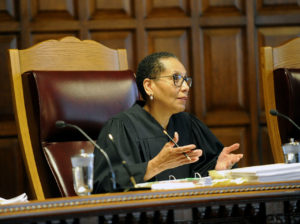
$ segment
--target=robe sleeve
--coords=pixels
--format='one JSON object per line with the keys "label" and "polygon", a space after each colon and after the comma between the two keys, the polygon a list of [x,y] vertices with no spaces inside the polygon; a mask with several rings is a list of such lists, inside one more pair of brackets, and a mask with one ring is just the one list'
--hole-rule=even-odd
{"label": "robe sleeve", "polygon": [[[128,172],[125,169],[122,164],[123,159],[127,162],[129,169],[134,177],[137,183],[144,182],[143,178],[145,174],[148,163],[141,160],[140,147],[137,136],[135,132],[131,126],[125,125],[122,119],[115,118],[108,121],[102,129],[97,141],[97,143],[108,155],[111,161],[114,172],[115,172],[118,191],[122,191],[124,189],[132,186]],[[108,164],[101,152],[95,147],[94,154],[94,184],[93,193],[111,192],[113,191],[112,187],[111,174]],[[114,145],[108,137],[109,132],[113,135],[114,139]]]}
{"label": "robe sleeve", "polygon": [[198,149],[202,149],[203,153],[198,162],[194,164],[193,163],[191,167],[193,173],[197,172],[198,173],[202,176],[206,176],[208,175],[208,171],[211,170],[215,169],[216,163],[219,155],[223,149],[224,147],[223,145],[209,129],[206,125],[199,120],[199,119],[192,115],[190,115],[191,116],[192,130],[192,135],[193,141],[196,145]]}

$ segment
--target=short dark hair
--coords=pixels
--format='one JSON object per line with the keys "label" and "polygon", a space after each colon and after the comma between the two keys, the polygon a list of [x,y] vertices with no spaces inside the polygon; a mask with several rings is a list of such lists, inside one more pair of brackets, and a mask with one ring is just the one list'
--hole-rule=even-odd
{"label": "short dark hair", "polygon": [[147,95],[144,88],[143,83],[143,81],[147,78],[154,78],[159,74],[164,71],[165,71],[165,67],[164,66],[160,61],[160,59],[165,58],[177,58],[174,54],[167,52],[157,52],[147,56],[139,63],[136,74],[136,81],[138,89],[143,99],[145,100],[147,99]]}

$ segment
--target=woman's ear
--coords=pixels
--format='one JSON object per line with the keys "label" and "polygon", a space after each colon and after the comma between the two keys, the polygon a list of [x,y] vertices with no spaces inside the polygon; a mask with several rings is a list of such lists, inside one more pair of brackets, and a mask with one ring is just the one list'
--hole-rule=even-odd
{"label": "woman's ear", "polygon": [[147,78],[145,80],[144,78],[143,84],[145,91],[149,97],[149,95],[153,95],[153,91],[152,86],[153,83],[151,79]]}

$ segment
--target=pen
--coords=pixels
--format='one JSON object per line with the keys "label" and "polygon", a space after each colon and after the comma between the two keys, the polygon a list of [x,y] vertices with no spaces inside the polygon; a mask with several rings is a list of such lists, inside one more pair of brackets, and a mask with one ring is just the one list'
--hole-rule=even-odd
{"label": "pen", "polygon": [[[167,135],[170,140],[174,143],[176,147],[180,147],[171,137],[171,135],[170,137],[166,130],[163,130],[164,134]],[[191,159],[184,151],[183,153],[188,160],[192,160]]]}

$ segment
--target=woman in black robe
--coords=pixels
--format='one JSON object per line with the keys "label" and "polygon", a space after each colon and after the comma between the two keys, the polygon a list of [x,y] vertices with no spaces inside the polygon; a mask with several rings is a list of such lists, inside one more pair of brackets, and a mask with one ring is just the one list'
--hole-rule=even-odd
{"label": "woman in black robe", "polygon": [[[123,160],[127,162],[128,168],[137,183],[141,183],[146,181],[167,180],[171,174],[177,178],[193,177],[196,172],[205,177],[211,169],[221,170],[229,169],[242,158],[242,154],[235,154],[231,152],[239,148],[239,144],[234,144],[228,147],[224,146],[201,121],[191,114],[184,112],[189,92],[192,82],[191,78],[186,76],[186,71],[183,65],[173,54],[165,52],[158,52],[150,55],[143,59],[138,67],[136,75],[137,86],[144,101],[137,101],[130,109],[119,114],[110,119],[102,129],[97,142],[107,153],[111,161],[115,173],[118,190],[132,186],[128,172],[122,164]],[[112,191],[111,174],[107,163],[100,151],[95,148],[94,173],[94,193],[108,192]],[[108,138],[109,133],[114,137],[114,143]],[[164,131],[174,138],[172,142]],[[179,146],[177,148],[174,142]]]}

